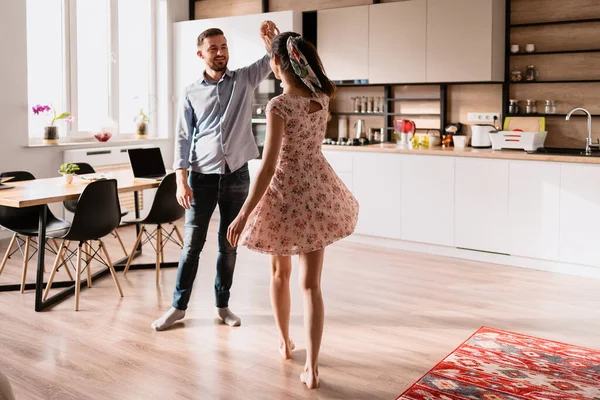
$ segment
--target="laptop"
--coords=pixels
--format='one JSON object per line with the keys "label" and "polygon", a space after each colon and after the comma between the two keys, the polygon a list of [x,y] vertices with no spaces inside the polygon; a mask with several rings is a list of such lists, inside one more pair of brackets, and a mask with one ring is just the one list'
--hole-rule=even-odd
{"label": "laptop", "polygon": [[160,180],[166,176],[166,172],[160,148],[156,147],[157,148],[149,148],[129,149],[128,152],[131,167],[135,178],[143,180]]}

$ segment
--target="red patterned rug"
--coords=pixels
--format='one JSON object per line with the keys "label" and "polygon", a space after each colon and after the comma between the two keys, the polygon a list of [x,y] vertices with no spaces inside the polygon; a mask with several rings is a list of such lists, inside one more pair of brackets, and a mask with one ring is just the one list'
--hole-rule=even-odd
{"label": "red patterned rug", "polygon": [[600,351],[585,348],[490,328],[482,327],[466,341],[400,396],[396,400],[523,400],[600,400]]}

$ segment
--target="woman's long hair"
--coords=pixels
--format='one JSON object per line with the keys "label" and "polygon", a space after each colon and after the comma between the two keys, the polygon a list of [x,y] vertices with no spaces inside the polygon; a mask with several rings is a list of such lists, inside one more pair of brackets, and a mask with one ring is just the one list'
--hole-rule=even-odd
{"label": "woman's long hair", "polygon": [[[316,90],[325,94],[331,98],[335,95],[336,88],[335,84],[325,75],[321,60],[316,49],[312,44],[301,38],[297,43],[297,47],[304,56],[320,82],[322,88],[315,87]],[[293,69],[287,49],[287,41],[289,37],[295,37],[302,36],[294,32],[283,32],[275,37],[271,43],[272,54],[278,57],[280,66],[285,74],[294,77],[296,86],[308,88],[300,78],[295,73]]]}

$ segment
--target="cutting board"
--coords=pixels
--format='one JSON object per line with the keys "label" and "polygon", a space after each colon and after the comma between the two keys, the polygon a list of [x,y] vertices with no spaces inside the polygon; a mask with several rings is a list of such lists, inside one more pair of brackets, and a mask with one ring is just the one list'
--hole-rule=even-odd
{"label": "cutting board", "polygon": [[516,129],[520,129],[526,132],[541,132],[545,131],[545,117],[506,117],[504,123],[504,131],[511,131]]}

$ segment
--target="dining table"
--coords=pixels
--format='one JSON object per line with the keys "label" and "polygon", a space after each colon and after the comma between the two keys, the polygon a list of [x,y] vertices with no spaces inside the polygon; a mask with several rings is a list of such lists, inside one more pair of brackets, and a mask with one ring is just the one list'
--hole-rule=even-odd
{"label": "dining table", "polygon": [[[42,311],[62,301],[75,293],[75,280],[53,282],[52,288],[62,288],[62,290],[43,301],[43,291],[45,287],[44,277],[45,253],[46,235],[47,205],[68,200],[77,200],[87,185],[95,179],[116,179],[119,193],[134,192],[135,216],[137,221],[140,217],[140,210],[138,193],[145,190],[158,188],[160,180],[134,178],[132,169],[124,169],[101,174],[91,174],[75,176],[71,183],[66,183],[63,177],[57,177],[15,182],[5,182],[10,187],[0,190],[0,206],[20,208],[39,206],[38,235],[37,269],[35,283],[26,283],[25,290],[35,289],[35,311]],[[139,263],[130,265],[130,269],[156,269],[156,263]],[[91,275],[92,282],[111,273],[107,266]],[[21,290],[21,284],[2,284],[0,288],[0,292]],[[114,262],[115,270],[119,271],[124,269],[128,256]],[[177,262],[162,262],[161,268],[177,267]],[[140,244],[134,251],[134,259],[142,255],[142,248]],[[82,279],[79,287],[83,288],[87,286],[87,280]],[[136,238],[139,234],[140,224],[136,222]]]}

